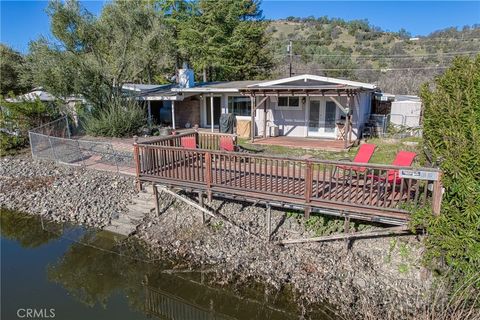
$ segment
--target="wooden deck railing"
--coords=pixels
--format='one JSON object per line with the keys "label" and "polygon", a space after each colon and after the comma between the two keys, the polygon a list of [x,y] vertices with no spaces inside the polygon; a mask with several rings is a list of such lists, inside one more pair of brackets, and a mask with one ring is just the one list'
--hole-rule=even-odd
{"label": "wooden deck railing", "polygon": [[[323,208],[347,212],[355,212],[372,217],[385,217],[394,219],[407,220],[410,209],[431,204],[435,213],[439,212],[442,190],[439,179],[440,173],[438,169],[430,168],[419,168],[372,164],[362,164],[362,173],[353,170],[349,162],[323,160],[309,160],[202,149],[186,149],[176,146],[176,142],[172,142],[173,146],[163,143],[157,144],[136,144],[137,154],[137,173],[139,181],[151,181],[176,186],[204,190],[209,193],[226,193],[256,200],[289,203],[310,208]],[[210,137],[198,139],[202,141],[208,141],[205,145],[216,147],[219,142],[209,142]],[[178,137],[173,137],[171,141],[177,141]]]}

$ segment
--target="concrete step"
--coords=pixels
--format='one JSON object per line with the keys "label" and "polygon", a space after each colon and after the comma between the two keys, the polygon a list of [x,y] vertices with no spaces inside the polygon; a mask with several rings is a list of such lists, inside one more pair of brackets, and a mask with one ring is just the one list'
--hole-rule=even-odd
{"label": "concrete step", "polygon": [[130,204],[132,205],[127,205],[127,209],[131,212],[137,212],[145,214],[153,211],[155,208],[154,206],[148,205]]}
{"label": "concrete step", "polygon": [[140,192],[137,194],[137,198],[140,199],[154,199],[154,196],[152,192]]}
{"label": "concrete step", "polygon": [[147,205],[147,204],[150,205],[154,205],[155,201],[154,202],[154,198],[150,199],[135,198],[134,200],[133,198],[133,202],[135,203]]}
{"label": "concrete step", "polygon": [[130,235],[136,231],[136,226],[129,224],[120,223],[116,222],[118,223],[112,224],[104,228],[104,230],[125,236],[129,236]]}
{"label": "concrete step", "polygon": [[146,215],[145,213],[137,211],[129,211],[126,215],[131,218],[138,219],[143,219]]}

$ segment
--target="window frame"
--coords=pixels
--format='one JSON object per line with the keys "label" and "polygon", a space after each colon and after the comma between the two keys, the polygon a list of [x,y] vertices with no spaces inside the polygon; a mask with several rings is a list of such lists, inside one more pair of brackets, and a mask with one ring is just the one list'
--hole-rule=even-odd
{"label": "window frame", "polygon": [[[237,117],[249,117],[251,116],[251,112],[250,107],[251,102],[247,96],[237,95],[230,95],[228,96],[227,97],[227,104],[226,108],[228,113],[232,113],[233,114]],[[236,114],[235,112],[235,108],[234,104],[236,98],[238,98],[247,99],[241,102],[246,102],[247,108],[246,107],[247,113],[245,114]],[[231,106],[232,110],[230,108]]]}
{"label": "window frame", "polygon": [[[302,104],[301,97],[299,96],[280,96],[282,97],[278,97],[277,102],[276,109],[281,110],[302,110]],[[287,98],[287,102],[288,104],[287,106],[281,105],[280,104],[280,98]],[[298,100],[298,105],[291,105],[290,103],[290,99],[293,98],[297,98]]]}

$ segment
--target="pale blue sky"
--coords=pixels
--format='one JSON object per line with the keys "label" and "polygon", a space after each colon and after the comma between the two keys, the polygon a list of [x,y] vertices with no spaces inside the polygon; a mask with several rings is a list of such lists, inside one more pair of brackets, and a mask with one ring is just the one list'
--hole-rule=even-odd
{"label": "pale blue sky", "polygon": [[[297,16],[302,17],[313,16],[317,17],[326,15],[330,17],[336,17],[348,20],[357,19],[367,19],[373,24],[385,30],[396,31],[403,28],[415,35],[426,35],[433,31],[453,26],[458,27],[480,23],[480,1],[343,1],[294,1],[264,0],[262,4],[263,15],[268,19],[285,18],[289,16]],[[28,49],[28,42],[36,39],[41,35],[50,36],[48,15],[44,12],[48,1],[9,1],[1,0],[0,5],[1,14],[0,35],[1,42],[6,43],[15,49],[25,53]],[[82,1],[82,5],[94,14],[98,14],[106,1]]]}

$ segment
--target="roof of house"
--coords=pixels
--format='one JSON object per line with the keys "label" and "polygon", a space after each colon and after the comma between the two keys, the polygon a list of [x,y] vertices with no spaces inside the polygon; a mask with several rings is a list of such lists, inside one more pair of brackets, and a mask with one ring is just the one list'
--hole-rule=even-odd
{"label": "roof of house", "polygon": [[57,98],[51,94],[43,90],[43,88],[36,88],[31,91],[25,94],[17,96],[13,98],[10,98],[4,99],[8,102],[13,102],[32,101],[39,100],[43,102],[46,102],[53,101]]}
{"label": "roof of house", "polygon": [[309,90],[349,90],[356,89],[373,90],[377,88],[375,84],[364,83],[360,82],[334,78],[306,74],[284,78],[276,80],[259,80],[237,81],[209,82],[196,84],[194,87],[186,88],[173,87],[171,91],[178,92],[205,93],[231,93],[243,91],[268,90],[308,89]]}

